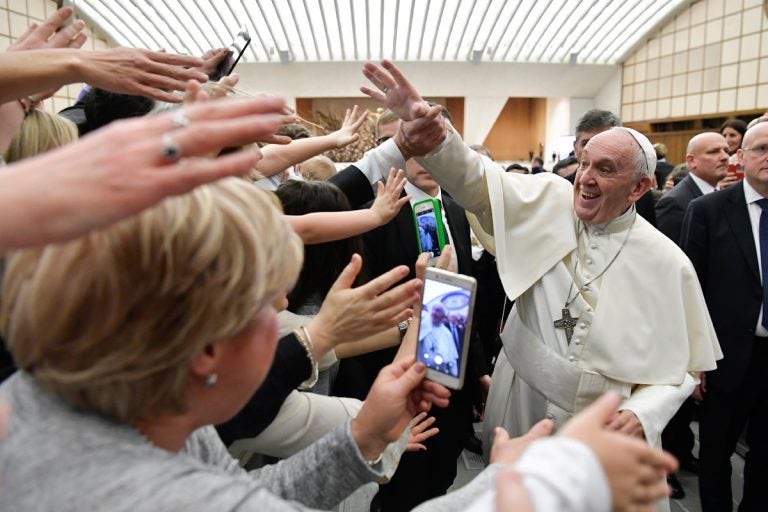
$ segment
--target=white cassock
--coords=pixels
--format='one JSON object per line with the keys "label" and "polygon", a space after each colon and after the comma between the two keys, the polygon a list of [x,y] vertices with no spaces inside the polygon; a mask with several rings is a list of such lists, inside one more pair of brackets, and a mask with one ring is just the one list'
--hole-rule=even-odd
{"label": "white cassock", "polygon": [[[689,372],[713,370],[721,354],[696,275],[687,257],[677,246],[635,213],[634,208],[605,225],[585,225],[574,215],[572,184],[557,176],[543,173],[534,177],[504,172],[498,165],[468,149],[453,132],[442,145],[418,162],[465,208],[475,214],[486,233],[494,233],[499,273],[507,295],[517,300],[502,336],[505,345],[497,363],[486,411],[487,443],[493,426],[503,425],[513,437],[522,434],[543,417],[550,417],[558,427],[604,392],[613,389],[625,398],[621,408],[633,411],[642,423],[647,441],[659,446],[661,431],[696,385]],[[570,345],[563,329],[554,328],[568,299],[574,299],[569,308],[572,317],[578,318]],[[596,279],[621,249],[620,253],[603,276]],[[592,283],[577,296],[576,290],[593,279]]]}

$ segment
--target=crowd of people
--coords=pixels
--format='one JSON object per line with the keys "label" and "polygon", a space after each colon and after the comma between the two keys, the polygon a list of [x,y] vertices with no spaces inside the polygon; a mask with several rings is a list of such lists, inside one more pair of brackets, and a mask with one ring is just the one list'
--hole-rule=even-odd
{"label": "crowd of people", "polygon": [[[768,502],[768,390],[760,372],[768,363],[768,290],[762,278],[768,256],[768,123],[728,120],[720,131],[696,134],[687,146],[684,176],[665,159],[666,148],[627,127],[611,112],[590,109],[575,126],[574,154],[548,171],[539,157],[529,170],[500,166],[483,147],[463,143],[446,108],[427,102],[393,63],[365,63],[363,92],[385,107],[375,120],[375,146],[341,171],[321,153],[355,142],[368,113],[350,107],[339,131],[313,137],[279,96],[237,94],[237,74],[211,84],[207,79],[227,50],[215,48],[199,58],[135,49],[83,50],[84,26],[66,6],[40,25],[34,25],[0,56],[0,138],[4,161],[0,173],[0,333],[3,338],[3,381],[0,385],[0,508],[11,510],[327,510],[353,498],[371,511],[632,511],[669,509],[668,477],[675,498],[677,465],[699,472],[703,511],[731,510],[730,457],[743,431],[749,446],[740,512],[759,510]],[[473,318],[441,295],[422,307],[422,284],[428,264],[477,278],[478,292]],[[431,253],[421,253],[414,206],[432,199],[444,238]],[[488,466],[468,484],[452,492],[457,457],[465,447],[484,455]],[[416,351],[427,353],[439,370],[457,377],[461,353],[469,353],[463,388],[452,390],[428,379]],[[88,83],[77,103],[56,116],[40,106],[64,84]],[[696,412],[700,425],[700,453],[694,458],[690,424]],[[472,424],[484,419],[482,440],[475,437]]]}

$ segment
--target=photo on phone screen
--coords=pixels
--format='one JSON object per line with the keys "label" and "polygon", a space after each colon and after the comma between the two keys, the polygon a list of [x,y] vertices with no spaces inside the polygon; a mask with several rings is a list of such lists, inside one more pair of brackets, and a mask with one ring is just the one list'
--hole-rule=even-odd
{"label": "photo on phone screen", "polygon": [[467,345],[471,328],[471,320],[476,284],[474,278],[430,268],[425,275],[422,299],[422,307],[418,333],[417,352],[417,360],[423,362],[428,369],[427,378],[434,380],[454,389],[459,389],[463,383],[468,349]]}
{"label": "photo on phone screen", "polygon": [[441,213],[439,200],[432,198],[417,201],[413,206],[414,219],[418,240],[420,253],[426,252],[430,253],[433,260],[440,256],[447,239]]}

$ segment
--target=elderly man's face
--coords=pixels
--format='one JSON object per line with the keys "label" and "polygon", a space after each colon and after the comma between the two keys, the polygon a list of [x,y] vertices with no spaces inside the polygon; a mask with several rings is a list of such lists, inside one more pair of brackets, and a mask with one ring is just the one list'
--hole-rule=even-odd
{"label": "elderly man's face", "polygon": [[438,305],[435,305],[432,310],[431,314],[431,318],[433,325],[438,325],[444,323],[446,316],[445,312],[442,306]]}
{"label": "elderly man's face", "polygon": [[579,219],[588,224],[603,224],[623,214],[629,206],[647,192],[652,184],[651,178],[647,176],[639,178],[634,166],[634,157],[637,143],[630,134],[622,130],[610,130],[594,136],[584,148],[574,184],[574,208]]}
{"label": "elderly man's face", "polygon": [[768,197],[768,123],[761,123],[747,131],[742,146],[743,149],[739,149],[737,153],[740,163],[744,166],[745,176],[750,185],[758,192],[765,197]]}

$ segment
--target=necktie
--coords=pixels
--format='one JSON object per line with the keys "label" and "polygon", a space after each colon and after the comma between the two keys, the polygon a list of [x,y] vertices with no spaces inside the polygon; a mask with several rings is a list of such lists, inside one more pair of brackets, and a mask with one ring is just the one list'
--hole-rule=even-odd
{"label": "necktie", "polygon": [[764,198],[755,202],[760,206],[762,210],[759,223],[759,239],[763,289],[762,324],[768,330],[768,198]]}

